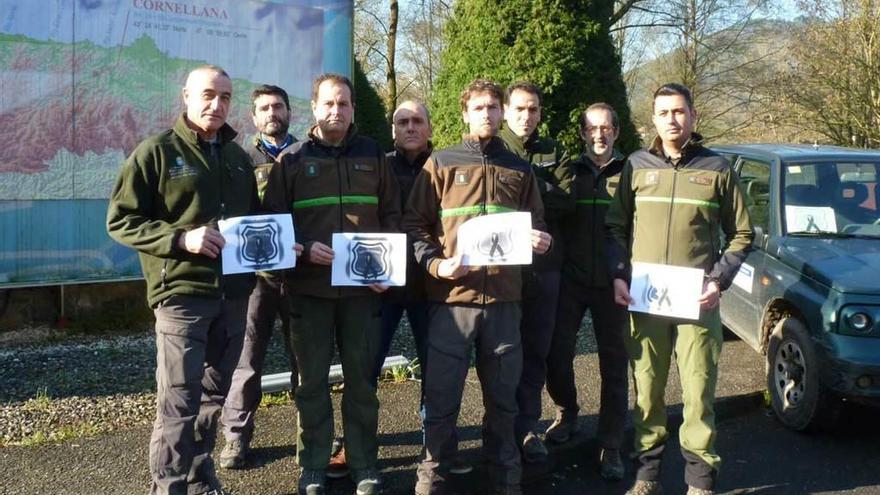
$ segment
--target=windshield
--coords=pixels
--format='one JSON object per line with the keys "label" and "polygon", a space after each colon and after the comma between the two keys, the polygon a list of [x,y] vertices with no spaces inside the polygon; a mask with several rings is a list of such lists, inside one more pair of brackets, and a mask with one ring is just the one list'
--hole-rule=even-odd
{"label": "windshield", "polygon": [[880,214],[878,210],[878,193],[877,180],[880,162],[833,162],[789,163],[784,166],[784,196],[783,201],[786,231],[790,234],[816,235],[829,234],[880,237]]}

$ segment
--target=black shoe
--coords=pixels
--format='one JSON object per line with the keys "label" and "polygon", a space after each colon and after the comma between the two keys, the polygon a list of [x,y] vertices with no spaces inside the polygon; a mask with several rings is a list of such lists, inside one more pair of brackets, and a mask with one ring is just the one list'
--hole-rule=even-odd
{"label": "black shoe", "polygon": [[564,443],[569,441],[572,435],[579,431],[580,425],[576,414],[566,414],[558,411],[554,422],[548,428],[545,433],[545,438],[549,441],[556,443]]}
{"label": "black shoe", "polygon": [[527,463],[542,463],[548,460],[549,453],[544,443],[538,435],[533,432],[529,432],[524,438],[521,445],[523,460]]}
{"label": "black shoe", "polygon": [[619,481],[623,479],[625,472],[624,466],[618,449],[603,449],[600,452],[599,463],[600,461],[600,476],[604,479],[612,481]]}

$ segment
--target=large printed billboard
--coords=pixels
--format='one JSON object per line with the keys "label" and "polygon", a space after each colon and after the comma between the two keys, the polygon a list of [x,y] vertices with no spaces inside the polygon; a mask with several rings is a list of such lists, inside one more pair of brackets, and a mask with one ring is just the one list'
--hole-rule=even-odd
{"label": "large printed billboard", "polygon": [[169,128],[182,109],[180,91],[189,69],[207,63],[223,66],[233,79],[234,97],[228,122],[245,138],[255,131],[251,123],[249,93],[260,83],[276,84],[286,89],[291,96],[293,134],[303,137],[310,119],[309,103],[311,80],[320,72],[352,73],[352,0],[288,0],[266,1],[234,0],[0,0],[0,288],[9,287],[136,278],[141,274],[135,253],[114,243],[104,231],[107,202],[120,165],[142,138]]}

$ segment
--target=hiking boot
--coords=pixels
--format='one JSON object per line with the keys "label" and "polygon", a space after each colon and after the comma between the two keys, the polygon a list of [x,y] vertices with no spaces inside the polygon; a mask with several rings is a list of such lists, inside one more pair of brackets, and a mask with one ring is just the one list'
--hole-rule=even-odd
{"label": "hiking boot", "polygon": [[612,481],[619,481],[623,479],[625,470],[620,454],[619,450],[615,449],[603,449],[600,452],[600,476],[604,479]]}
{"label": "hiking boot", "polygon": [[626,495],[662,495],[663,491],[661,483],[658,481],[636,480],[635,484],[626,493]]}
{"label": "hiking boot", "polygon": [[541,463],[547,461],[549,453],[543,441],[533,432],[529,432],[524,438],[521,445],[523,460],[528,463]]}
{"label": "hiking boot", "polygon": [[558,411],[554,422],[549,426],[545,432],[545,438],[549,441],[556,443],[564,443],[569,441],[572,435],[579,431],[580,425],[576,414],[566,414]]}
{"label": "hiking boot", "polygon": [[688,486],[687,495],[715,495],[715,491],[711,489],[705,489],[697,488],[692,486]]}
{"label": "hiking boot", "polygon": [[308,469],[303,469],[299,480],[298,489],[298,495],[324,495],[325,491],[326,476],[324,470]]}
{"label": "hiking boot", "polygon": [[382,487],[378,472],[374,469],[360,469],[358,470],[354,470],[352,477],[356,485],[356,495],[376,495],[382,493]]}
{"label": "hiking boot", "polygon": [[346,458],[344,445],[340,439],[334,440],[334,445],[331,456],[328,462],[326,476],[331,479],[338,479],[347,477],[350,473]]}
{"label": "hiking boot", "polygon": [[235,439],[227,441],[219,457],[219,464],[221,468],[230,469],[241,469],[245,467],[247,458],[249,451],[249,446],[247,441],[242,439]]}
{"label": "hiking boot", "polygon": [[449,470],[450,474],[458,475],[462,475],[467,474],[473,471],[473,466],[460,457],[456,457],[451,463]]}

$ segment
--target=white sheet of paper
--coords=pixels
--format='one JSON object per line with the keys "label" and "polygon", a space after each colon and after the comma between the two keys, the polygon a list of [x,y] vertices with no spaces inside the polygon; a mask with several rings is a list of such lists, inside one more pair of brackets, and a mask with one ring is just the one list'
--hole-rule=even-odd
{"label": "white sheet of paper", "polygon": [[700,309],[699,298],[702,292],[704,272],[700,269],[650,263],[634,262],[632,269],[632,280],[630,286],[630,294],[635,302],[628,307],[632,311],[695,320],[699,319]]}
{"label": "white sheet of paper", "polygon": [[407,234],[381,233],[334,233],[332,239],[332,248],[334,252],[331,275],[331,286],[361,286],[378,283],[390,286],[402,286],[406,285],[407,253]]}
{"label": "white sheet of paper", "polygon": [[813,232],[823,231],[830,232],[837,232],[836,219],[833,207],[813,206],[800,206],[786,205],[785,209],[786,213],[786,224],[788,232],[798,232],[802,231]]}
{"label": "white sheet of paper", "polygon": [[235,217],[219,221],[218,226],[226,242],[221,254],[223,274],[230,274],[287,269],[296,266],[296,255],[294,250],[295,236],[291,215],[286,214],[266,215]]}
{"label": "white sheet of paper", "polygon": [[457,234],[457,243],[458,253],[462,255],[462,263],[467,266],[508,265],[530,265],[532,261],[531,230],[531,214],[527,212],[512,212],[479,216],[466,221],[459,228]]}

